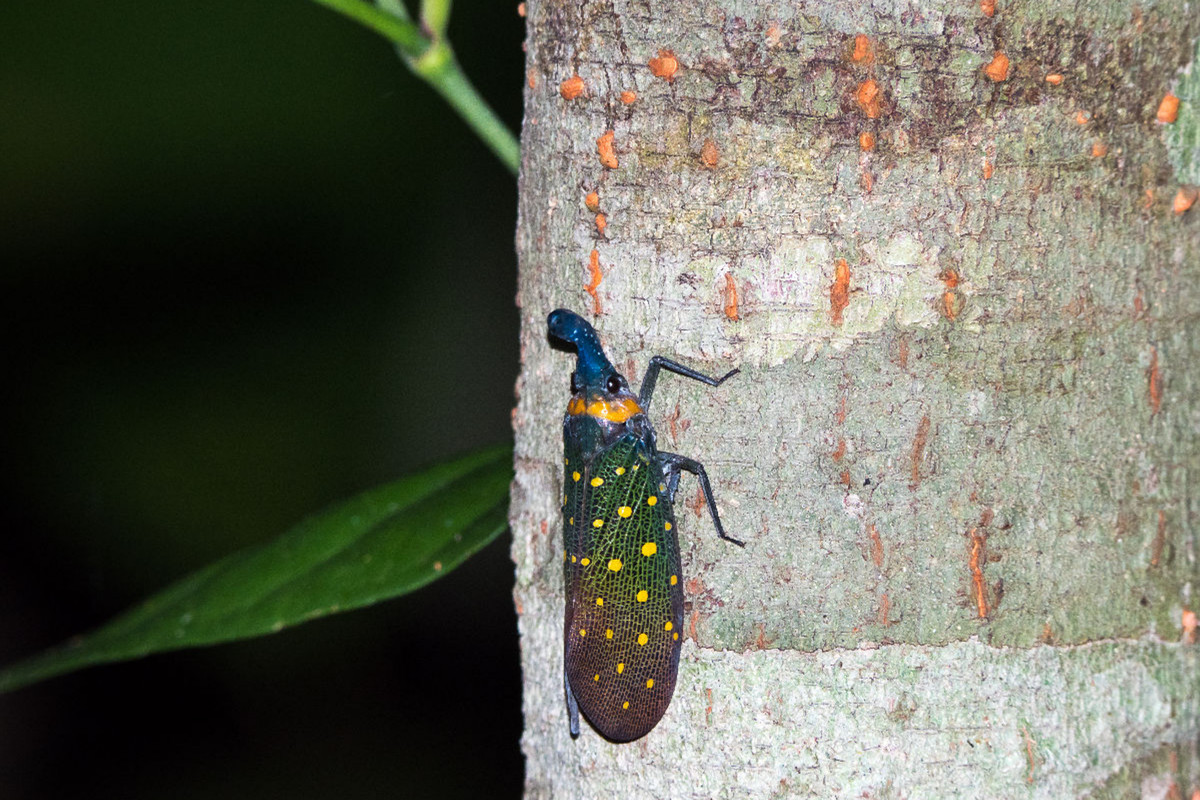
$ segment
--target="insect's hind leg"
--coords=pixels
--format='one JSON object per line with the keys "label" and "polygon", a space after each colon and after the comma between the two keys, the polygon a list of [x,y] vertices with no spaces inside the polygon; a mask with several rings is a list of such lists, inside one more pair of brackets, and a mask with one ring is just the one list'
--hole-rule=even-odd
{"label": "insect's hind leg", "polygon": [[568,676],[564,668],[564,686],[568,708],[569,720],[569,730],[572,738],[577,738],[580,734],[578,703],[570,686]]}
{"label": "insect's hind leg", "polygon": [[700,462],[677,454],[667,453],[659,451],[659,456],[662,460],[664,471],[670,491],[669,497],[673,498],[679,479],[680,470],[686,470],[696,475],[700,482],[702,491],[719,537],[741,547],[745,546],[744,542],[729,536],[725,532],[718,513],[710,482],[703,466]]}
{"label": "insect's hind leg", "polygon": [[719,378],[706,375],[662,356],[653,356],[643,378],[639,394],[639,402],[643,409],[648,409],[660,370],[663,369],[701,382],[709,386],[715,387],[719,386],[726,380],[741,371],[735,368]]}

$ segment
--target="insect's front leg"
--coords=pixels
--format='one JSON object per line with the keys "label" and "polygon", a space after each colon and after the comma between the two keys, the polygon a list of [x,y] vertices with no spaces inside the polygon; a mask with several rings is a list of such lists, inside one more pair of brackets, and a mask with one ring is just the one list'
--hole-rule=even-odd
{"label": "insect's front leg", "polygon": [[745,547],[745,543],[727,535],[720,520],[710,482],[703,465],[698,461],[676,454],[659,451],[658,455],[663,465],[667,485],[670,491],[669,497],[673,498],[679,481],[680,470],[686,470],[695,474],[698,478],[709,510],[718,534],[720,538],[740,546]]}
{"label": "insect's front leg", "polygon": [[648,409],[654,390],[660,369],[664,369],[701,382],[709,386],[716,387],[740,371],[735,368],[719,378],[706,375],[662,356],[654,356],[651,360],[643,379],[639,394],[639,403],[644,410]]}

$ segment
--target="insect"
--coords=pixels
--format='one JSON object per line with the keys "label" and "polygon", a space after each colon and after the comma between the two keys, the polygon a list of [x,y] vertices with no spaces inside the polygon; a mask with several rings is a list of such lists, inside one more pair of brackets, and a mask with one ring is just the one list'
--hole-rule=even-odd
{"label": "insect", "polygon": [[562,506],[566,587],[564,681],[571,736],[578,736],[580,711],[604,737],[619,743],[646,735],[664,715],[674,692],[680,654],[683,617],[683,590],[673,504],[682,469],[696,474],[719,537],[742,547],[743,543],[725,534],[706,473],[699,461],[657,450],[655,433],[647,414],[660,369],[716,387],[738,372],[737,368],[716,379],[660,356],[652,357],[637,395],[605,355],[593,326],[571,310],[557,309],[548,316],[550,338],[573,345],[578,355],[564,425],[564,493]]}

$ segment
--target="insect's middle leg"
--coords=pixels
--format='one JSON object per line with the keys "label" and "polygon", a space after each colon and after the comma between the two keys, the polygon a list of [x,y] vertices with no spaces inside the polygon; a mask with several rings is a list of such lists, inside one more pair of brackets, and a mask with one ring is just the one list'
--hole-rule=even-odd
{"label": "insect's middle leg", "polygon": [[719,537],[744,548],[744,542],[729,536],[725,532],[718,513],[710,482],[703,465],[698,461],[676,454],[659,451],[659,455],[662,460],[664,471],[670,491],[669,497],[673,499],[679,480],[680,470],[686,470],[696,475],[700,482],[702,491]]}

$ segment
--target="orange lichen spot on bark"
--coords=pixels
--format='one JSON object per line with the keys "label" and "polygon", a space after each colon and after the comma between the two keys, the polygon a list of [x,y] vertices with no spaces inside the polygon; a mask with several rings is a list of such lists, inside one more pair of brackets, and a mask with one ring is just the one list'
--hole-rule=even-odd
{"label": "orange lichen spot on bark", "polygon": [[1073,118],[1076,123],[1081,126],[1086,125],[1090,120],[1090,113],[1079,109]]}
{"label": "orange lichen spot on bark", "polygon": [[881,597],[877,623],[886,628],[890,624],[889,620],[890,606],[889,594],[885,593]]}
{"label": "orange lichen spot on bark", "polygon": [[1143,209],[1148,209],[1152,208],[1155,202],[1155,195],[1153,189],[1147,188],[1144,192],[1144,197],[1142,205]]}
{"label": "orange lichen spot on bark", "polygon": [[702,488],[698,488],[691,500],[684,503],[693,513],[697,519],[703,518],[707,512],[707,503]]}
{"label": "orange lichen spot on bark", "polygon": [[863,170],[860,177],[861,184],[864,192],[870,194],[873,189],[874,176],[869,170]]}
{"label": "orange lichen spot on bark", "polygon": [[994,16],[996,9],[996,0],[980,0],[980,9],[983,14],[988,17]]}
{"label": "orange lichen spot on bark", "polygon": [[977,612],[980,619],[986,619],[988,612],[987,599],[982,567],[986,560],[984,549],[986,541],[986,533],[977,528],[972,528],[969,533],[971,544],[969,563]]}
{"label": "orange lichen spot on bark", "polygon": [[699,611],[693,611],[689,619],[689,634],[692,640],[696,642],[697,636],[697,630],[696,628],[699,617]]}
{"label": "orange lichen spot on bark", "polygon": [[769,648],[774,641],[773,637],[768,637],[765,632],[765,623],[758,623],[756,626],[759,630],[754,642],[756,649],[765,650]]}
{"label": "orange lichen spot on bark", "polygon": [[726,318],[732,321],[736,321],[740,319],[739,310],[739,299],[735,280],[731,272],[725,273],[725,286],[723,292],[723,308]]}
{"label": "orange lichen spot on bark", "polygon": [[871,548],[871,556],[872,562],[876,568],[882,568],[884,555],[883,543],[876,527],[873,523],[868,526],[868,534],[870,538]]}
{"label": "orange lichen spot on bark", "polygon": [[994,168],[992,162],[989,160],[985,159],[983,163],[982,176],[985,181],[992,179]]}
{"label": "orange lichen spot on bark", "polygon": [[1007,56],[1000,51],[996,51],[991,61],[983,67],[984,74],[991,80],[995,82],[1002,82],[1008,79],[1010,68],[1010,62]]}
{"label": "orange lichen spot on bark", "polygon": [[769,24],[765,34],[765,37],[768,47],[773,48],[778,47],[783,34],[782,28],[776,23],[773,22]]}
{"label": "orange lichen spot on bark", "polygon": [[585,84],[582,78],[576,74],[561,82],[559,89],[561,97],[568,101],[573,100],[581,96],[585,89]]}
{"label": "orange lichen spot on bark", "polygon": [[1097,140],[1093,142],[1090,152],[1091,157],[1096,158],[1101,158],[1108,154],[1108,147],[1102,140]]}
{"label": "orange lichen spot on bark", "polygon": [[1026,778],[1027,785],[1034,783],[1034,777],[1036,761],[1035,743],[1026,726],[1022,726],[1022,732],[1025,744],[1026,756],[1028,768]]}
{"label": "orange lichen spot on bark", "polygon": [[911,451],[911,480],[910,489],[915,489],[920,485],[921,475],[920,470],[931,427],[931,419],[926,413],[920,421],[914,439]]}
{"label": "orange lichen spot on bark", "polygon": [[867,65],[874,62],[874,48],[870,38],[863,34],[859,34],[855,36],[851,59],[856,63]]}
{"label": "orange lichen spot on bark", "polygon": [[1181,616],[1181,624],[1183,632],[1181,637],[1183,642],[1189,644],[1195,644],[1197,640],[1197,633],[1198,621],[1196,612],[1186,608],[1183,608]]}
{"label": "orange lichen spot on bark", "polygon": [[1157,527],[1156,534],[1151,543],[1151,550],[1150,567],[1158,567],[1161,561],[1162,556],[1166,541],[1166,515],[1164,510],[1160,509],[1157,513]]}
{"label": "orange lichen spot on bark", "polygon": [[522,2],[518,4],[517,9],[518,17],[525,18],[527,13],[526,2]]}
{"label": "orange lichen spot on bark", "polygon": [[652,73],[652,74],[669,82],[674,80],[679,68],[679,64],[673,52],[668,49],[659,49],[657,58],[653,58],[647,63]]}
{"label": "orange lichen spot on bark", "polygon": [[1177,118],[1180,102],[1179,98],[1169,91],[1161,100],[1156,113],[1156,118],[1159,123],[1164,124],[1170,124],[1175,122]]}
{"label": "orange lichen spot on bark", "polygon": [[701,147],[700,156],[701,163],[707,168],[713,169],[719,164],[720,152],[715,142],[711,139],[706,139]]}
{"label": "orange lichen spot on bark", "polygon": [[838,408],[835,414],[835,423],[840,426],[845,423],[848,411],[848,399],[847,395],[844,391],[840,398]]}
{"label": "orange lichen spot on bark", "polygon": [[530,68],[527,72],[527,84],[530,89],[535,89],[537,85],[537,73],[534,68]]}
{"label": "orange lichen spot on bark", "polygon": [[844,487],[849,487],[851,483],[851,475],[849,470],[842,470],[839,476],[840,481]]}
{"label": "orange lichen spot on bark", "polygon": [[1045,76],[1045,82],[1056,86],[1062,84],[1064,77],[1062,74],[1056,73],[1052,73]]}
{"label": "orange lichen spot on bark", "polygon": [[1162,395],[1162,378],[1158,362],[1157,349],[1151,346],[1150,364],[1147,370],[1147,377],[1149,398],[1151,403],[1152,415],[1158,413],[1161,407]]}
{"label": "orange lichen spot on bark", "polygon": [[955,270],[951,269],[947,269],[939,275],[945,286],[945,291],[943,295],[943,313],[946,318],[952,321],[956,318],[958,311],[958,298],[956,289],[960,281],[960,278]]}
{"label": "orange lichen spot on bark", "polygon": [[835,448],[831,453],[831,455],[835,462],[840,462],[847,450],[846,440],[842,437],[839,437],[838,442]]}
{"label": "orange lichen spot on bark", "polygon": [[601,164],[608,169],[616,169],[619,165],[614,146],[615,132],[610,129],[597,139],[597,151]]}
{"label": "orange lichen spot on bark", "polygon": [[1190,209],[1195,203],[1200,193],[1196,186],[1183,186],[1177,192],[1173,200],[1173,210],[1176,215],[1181,215]]}
{"label": "orange lichen spot on bark", "polygon": [[602,271],[599,262],[599,255],[598,250],[594,249],[591,252],[588,266],[589,272],[589,282],[584,286],[585,290],[593,299],[593,305],[594,315],[599,316],[602,312],[600,298],[598,292],[598,287],[602,281],[603,277]]}
{"label": "orange lichen spot on bark", "polygon": [[849,296],[849,289],[850,271],[847,261],[840,257],[835,263],[835,275],[830,291],[831,313],[831,323],[837,327],[843,324],[843,313],[848,304]]}
{"label": "orange lichen spot on bark", "polygon": [[872,78],[860,83],[856,91],[855,98],[860,108],[868,118],[875,119],[881,117],[881,91],[877,83]]}
{"label": "orange lichen spot on bark", "polygon": [[585,208],[594,213],[599,211],[599,196],[597,192],[593,191],[587,194],[584,199]]}
{"label": "orange lichen spot on bark", "polygon": [[621,91],[620,98],[621,102],[626,105],[632,105],[637,99],[637,92],[630,90]]}
{"label": "orange lichen spot on bark", "polygon": [[876,139],[873,133],[865,131],[859,134],[859,141],[860,149],[865,152],[872,151],[876,145]]}
{"label": "orange lichen spot on bark", "polygon": [[712,720],[713,698],[713,693],[710,687],[705,687],[706,703],[706,724],[711,725]]}
{"label": "orange lichen spot on bark", "polygon": [[606,215],[602,213],[597,213],[595,217],[595,225],[599,234],[603,236],[605,232],[607,225]]}

